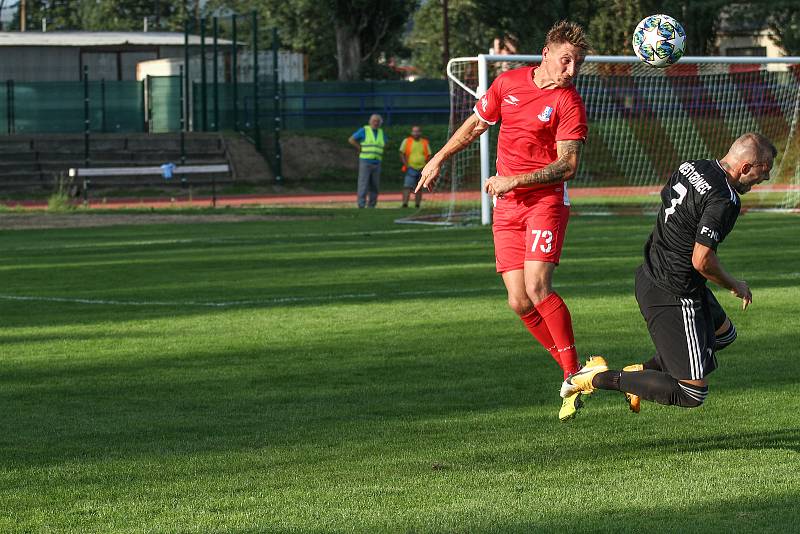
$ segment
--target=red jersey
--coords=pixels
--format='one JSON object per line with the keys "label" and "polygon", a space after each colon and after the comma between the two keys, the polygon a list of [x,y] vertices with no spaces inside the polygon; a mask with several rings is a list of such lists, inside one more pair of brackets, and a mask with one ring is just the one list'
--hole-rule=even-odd
{"label": "red jersey", "polygon": [[[485,94],[478,100],[474,110],[480,119],[492,125],[502,119],[498,140],[496,166],[498,175],[507,176],[532,172],[541,169],[557,159],[556,141],[577,140],[585,141],[588,129],[585,107],[574,85],[565,88],[541,89],[533,82],[534,66],[507,71],[498,76]],[[561,188],[561,184],[553,184],[552,189]],[[536,192],[543,193],[542,188],[537,188]],[[513,191],[518,194],[523,187]]]}

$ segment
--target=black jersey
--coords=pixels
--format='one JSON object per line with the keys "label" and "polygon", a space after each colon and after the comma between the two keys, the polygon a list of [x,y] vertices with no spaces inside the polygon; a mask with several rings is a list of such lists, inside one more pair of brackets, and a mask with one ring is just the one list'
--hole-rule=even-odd
{"label": "black jersey", "polygon": [[682,163],[679,168],[670,178],[660,193],[662,203],[654,229],[645,245],[644,260],[646,271],[656,284],[677,295],[687,297],[693,295],[705,285],[706,279],[692,267],[692,257],[695,241],[715,250],[733,228],[739,214],[741,205],[739,196],[727,181],[727,176],[717,160],[696,160]]}

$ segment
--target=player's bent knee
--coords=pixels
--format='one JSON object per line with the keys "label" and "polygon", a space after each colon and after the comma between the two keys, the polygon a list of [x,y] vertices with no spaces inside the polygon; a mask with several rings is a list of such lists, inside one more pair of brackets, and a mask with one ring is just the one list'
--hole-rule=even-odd
{"label": "player's bent knee", "polygon": [[719,334],[716,338],[714,350],[718,351],[722,350],[732,344],[736,340],[737,336],[737,331],[733,323],[729,321],[729,327],[726,331]]}
{"label": "player's bent knee", "polygon": [[509,296],[508,300],[508,304],[511,309],[519,316],[523,316],[527,314],[534,309],[534,305],[529,299],[525,298],[520,298]]}
{"label": "player's bent knee", "polygon": [[548,284],[530,284],[526,286],[526,291],[527,295],[531,302],[535,305],[541,302],[547,298],[552,291],[552,290]]}
{"label": "player's bent knee", "polygon": [[701,406],[704,402],[708,394],[708,386],[697,386],[678,381],[677,382],[677,387],[675,392],[673,404],[687,408],[693,408]]}

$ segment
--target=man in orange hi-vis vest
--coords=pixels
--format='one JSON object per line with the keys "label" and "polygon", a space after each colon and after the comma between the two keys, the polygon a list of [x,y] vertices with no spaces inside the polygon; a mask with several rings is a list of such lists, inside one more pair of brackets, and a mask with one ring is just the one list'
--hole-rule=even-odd
{"label": "man in orange hi-vis vest", "polygon": [[[411,191],[415,188],[420,177],[422,169],[430,158],[430,151],[429,142],[427,138],[422,137],[422,132],[420,126],[413,126],[411,130],[411,135],[403,140],[399,148],[402,163],[403,163],[402,171],[405,172],[402,207],[407,208]],[[415,205],[418,209],[421,203],[422,195],[421,189],[415,195]]]}

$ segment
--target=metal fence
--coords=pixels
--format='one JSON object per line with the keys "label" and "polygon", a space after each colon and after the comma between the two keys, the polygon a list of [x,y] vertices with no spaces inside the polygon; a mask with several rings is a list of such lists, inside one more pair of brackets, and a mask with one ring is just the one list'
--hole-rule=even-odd
{"label": "metal fence", "polygon": [[[78,133],[84,131],[85,123],[84,93],[88,86],[90,131],[95,133],[180,132],[181,102],[181,76],[149,76],[143,81],[36,82],[18,83],[10,80],[0,84],[0,133]],[[436,80],[419,82],[361,82],[347,85],[346,90],[337,82],[285,83],[280,87],[278,108],[283,129],[302,129],[326,127],[365,122],[371,113],[381,113],[387,124],[434,123],[447,124],[449,112],[449,97],[445,83]],[[210,83],[203,92],[200,83],[193,83],[190,90],[192,101],[187,129],[195,131],[236,131],[252,129],[255,125],[254,83],[219,83],[216,88]],[[274,121],[274,93],[258,89],[260,128],[271,127]]]}

